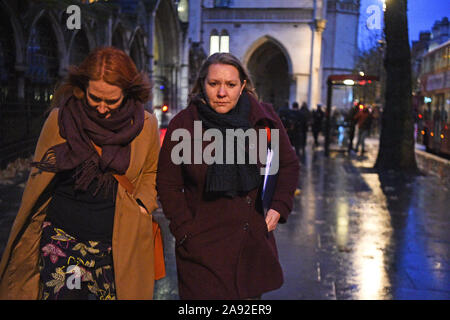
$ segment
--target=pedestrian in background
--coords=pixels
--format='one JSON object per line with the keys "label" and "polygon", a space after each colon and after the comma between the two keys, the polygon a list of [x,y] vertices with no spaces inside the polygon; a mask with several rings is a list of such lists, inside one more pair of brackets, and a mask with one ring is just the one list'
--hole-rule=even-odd
{"label": "pedestrian in background", "polygon": [[295,146],[296,154],[299,155],[299,149],[304,154],[307,141],[307,134],[309,125],[310,117],[310,113],[307,105],[304,101],[301,106],[300,110],[297,102],[293,102],[293,111],[295,112],[293,118],[295,122],[294,127],[294,133],[296,140]]}
{"label": "pedestrian in background", "polygon": [[278,115],[288,135],[291,144],[294,149],[297,142],[298,144],[298,137],[296,137],[295,130],[296,113],[294,110],[290,109],[288,104],[283,106],[279,109]]}
{"label": "pedestrian in background", "polygon": [[317,104],[317,109],[313,111],[312,116],[312,129],[314,140],[314,146],[318,147],[319,143],[318,140],[319,134],[322,130],[322,125],[325,114],[322,110],[320,103],[318,106]]}
{"label": "pedestrian in background", "polygon": [[357,123],[358,129],[358,138],[355,150],[357,153],[360,145],[361,147],[361,156],[364,155],[365,151],[365,140],[368,136],[371,128],[372,120],[372,116],[370,111],[368,107],[366,106],[357,113],[354,118]]}
{"label": "pedestrian in background", "polygon": [[352,107],[347,114],[346,119],[348,126],[349,130],[348,135],[348,152],[350,153],[353,149],[353,143],[356,127],[356,122],[355,117],[356,115],[359,111],[359,102],[356,101]]}
{"label": "pedestrian in background", "polygon": [[[164,214],[170,221],[169,227],[176,240],[175,246],[180,299],[258,299],[263,293],[279,288],[283,282],[282,270],[279,261],[273,232],[279,223],[286,222],[293,205],[293,199],[299,173],[299,164],[282,123],[271,106],[258,101],[250,77],[241,62],[230,53],[217,53],[210,56],[202,66],[190,95],[189,105],[172,119],[162,146],[158,167],[157,187]],[[176,129],[184,128],[194,136],[194,121],[202,121],[202,129],[218,129],[224,137],[227,129],[253,129],[265,131],[266,127],[279,130],[279,170],[271,203],[265,216],[261,201],[262,179],[258,165],[249,163],[241,164],[220,164],[220,158],[211,164],[194,164],[192,153],[190,163],[175,164],[170,157],[177,142],[170,139]],[[194,140],[190,139],[191,150],[195,150]],[[246,146],[246,150],[260,145]],[[223,156],[228,151],[224,145]],[[203,143],[202,154],[207,144]]]}
{"label": "pedestrian in background", "polygon": [[292,109],[289,116],[290,120],[292,123],[290,130],[293,132],[291,134],[287,134],[292,136],[292,145],[294,148],[297,156],[299,155],[299,151],[301,148],[301,129],[302,115],[300,114],[298,102],[293,102],[292,105]]}
{"label": "pedestrian in background", "polygon": [[[155,183],[159,144],[157,121],[155,117],[144,110],[144,105],[150,98],[150,85],[147,77],[139,72],[130,57],[122,51],[114,48],[99,48],[90,53],[79,66],[71,68],[66,79],[56,90],[52,109],[42,129],[35,152],[33,166],[23,194],[21,205],[10,234],[0,265],[0,298],[5,299],[153,299],[154,267],[152,224],[151,212],[157,208]],[[134,191],[131,195],[122,185],[118,185],[116,176],[134,182]]]}

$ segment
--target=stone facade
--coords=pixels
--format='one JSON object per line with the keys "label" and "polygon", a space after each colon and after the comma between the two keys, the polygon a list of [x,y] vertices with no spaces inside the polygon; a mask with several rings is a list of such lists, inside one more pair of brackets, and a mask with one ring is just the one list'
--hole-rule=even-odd
{"label": "stone facade", "polygon": [[[170,113],[174,114],[186,106],[189,92],[201,64],[210,53],[211,34],[227,41],[222,46],[241,59],[250,71],[261,100],[271,103],[277,108],[295,101],[306,102],[313,108],[319,103],[325,104],[326,78],[330,73],[349,73],[353,70],[354,56],[356,52],[359,0],[120,0],[0,0],[0,82],[1,86],[0,93],[0,148],[15,146],[18,141],[32,146],[43,122],[56,82],[65,76],[70,65],[77,64],[95,47],[112,45],[122,49],[131,56],[140,70],[148,73],[154,84],[153,99],[147,107],[156,109],[165,104],[169,106]],[[81,29],[70,30],[66,23],[71,15],[65,11],[73,3],[81,8]]]}
{"label": "stone facade", "polygon": [[[171,0],[113,0],[105,1],[85,0],[81,1],[59,0],[0,0],[0,94],[0,161],[3,165],[13,158],[28,152],[33,149],[50,104],[55,86],[67,73],[69,67],[82,61],[89,51],[100,46],[114,46],[122,49],[130,55],[140,70],[149,74],[154,84],[153,100],[146,107],[150,109],[166,104],[175,107],[181,105],[180,92],[183,88],[181,76],[182,66],[183,29],[178,17],[176,3]],[[74,4],[80,8],[80,28],[69,29],[67,22],[73,13],[67,13],[67,8]]]}
{"label": "stone facade", "polygon": [[360,1],[346,0],[280,0],[276,1],[264,0],[194,0],[190,2],[191,18],[188,35],[193,41],[201,44],[205,52],[209,54],[211,36],[215,34],[229,34],[229,51],[242,60],[250,71],[261,99],[271,103],[277,108],[295,101],[306,102],[314,109],[318,103],[326,104],[326,76],[335,73],[349,73],[353,71],[357,47],[357,31]]}

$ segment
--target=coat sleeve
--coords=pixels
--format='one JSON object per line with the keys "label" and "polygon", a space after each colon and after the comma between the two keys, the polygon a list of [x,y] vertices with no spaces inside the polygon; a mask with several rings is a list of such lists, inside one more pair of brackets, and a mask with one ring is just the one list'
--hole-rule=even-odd
{"label": "coat sleeve", "polygon": [[272,197],[270,208],[275,210],[280,213],[280,223],[285,223],[293,207],[294,194],[297,187],[300,166],[299,165],[298,159],[290,143],[290,141],[286,131],[281,121],[274,111],[271,116],[276,120],[275,129],[279,129],[279,168],[276,187],[275,191]]}
{"label": "coat sleeve", "polygon": [[170,123],[163,142],[158,163],[157,186],[158,194],[163,210],[164,214],[170,222],[169,228],[177,241],[183,237],[186,233],[185,228],[192,219],[193,215],[188,208],[184,192],[184,179],[182,171],[182,166],[174,164],[171,158],[171,154],[172,150],[179,141],[171,141],[171,137],[174,130],[178,128],[179,117],[175,117]]}
{"label": "coat sleeve", "polygon": [[[33,232],[39,233],[40,229],[40,223],[35,215],[29,216],[30,212],[44,189],[54,176],[54,173],[41,171],[35,167],[32,167],[22,196],[21,205],[17,215],[11,228],[8,241],[6,245],[0,265],[0,299],[14,297],[17,292],[10,292],[8,284],[8,279],[4,277],[6,270],[12,266],[8,265],[13,253],[21,259],[16,264],[16,274],[20,274],[21,279],[29,280],[28,283],[33,283],[35,274],[32,273],[34,269],[27,267],[36,263],[37,266],[37,259],[38,255],[33,253],[38,252],[38,240],[30,245],[30,241],[33,242]],[[65,141],[59,136],[58,119],[58,109],[53,109],[47,118],[42,128],[35,150],[33,161],[40,161],[48,149],[56,144]],[[22,245],[20,253],[15,249],[19,238],[25,238],[29,247]],[[27,299],[36,299],[38,290],[35,291],[27,291],[26,296]],[[26,230],[22,228],[27,223],[28,227]],[[21,292],[26,291],[23,286]],[[18,284],[16,287],[22,287]],[[35,247],[31,248],[32,244]]]}
{"label": "coat sleeve", "polygon": [[152,213],[158,206],[157,202],[156,181],[157,168],[159,151],[160,151],[159,136],[158,124],[155,116],[151,114],[146,126],[142,129],[147,131],[146,133],[149,138],[149,146],[145,161],[143,168],[142,177],[138,187],[135,193],[135,198],[142,202],[142,203],[149,213]]}

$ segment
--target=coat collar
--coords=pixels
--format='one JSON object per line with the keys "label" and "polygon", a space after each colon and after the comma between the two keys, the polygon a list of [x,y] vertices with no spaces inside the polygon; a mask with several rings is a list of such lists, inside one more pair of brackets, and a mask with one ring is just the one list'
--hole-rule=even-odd
{"label": "coat collar", "polygon": [[276,119],[274,116],[274,111],[272,105],[267,103],[259,102],[251,95],[249,95],[251,104],[250,121],[253,128],[260,123],[265,123],[270,122],[271,127],[275,127]]}
{"label": "coat collar", "polygon": [[[263,123],[272,127],[275,127],[276,122],[277,122],[275,117],[273,108],[271,104],[260,102],[250,94],[249,95],[251,106],[249,118],[250,124],[253,128],[259,124]],[[191,103],[187,109],[194,120],[199,119],[198,115],[197,106],[195,103]]]}

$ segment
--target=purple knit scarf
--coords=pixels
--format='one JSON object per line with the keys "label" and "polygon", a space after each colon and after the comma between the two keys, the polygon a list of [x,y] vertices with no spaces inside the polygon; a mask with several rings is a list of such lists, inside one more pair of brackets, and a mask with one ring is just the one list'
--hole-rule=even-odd
{"label": "purple knit scarf", "polygon": [[[94,179],[99,179],[95,194],[101,189],[109,192],[115,182],[112,174],[124,175],[130,163],[131,142],[142,130],[144,123],[144,108],[142,103],[129,99],[123,103],[119,109],[113,111],[108,119],[99,117],[98,112],[84,101],[71,97],[59,110],[58,122],[61,136],[66,142],[53,146],[47,150],[40,162],[33,162],[32,165],[43,171],[56,172],[75,169],[75,189],[85,191]],[[93,142],[103,149],[100,157],[91,143]]]}

